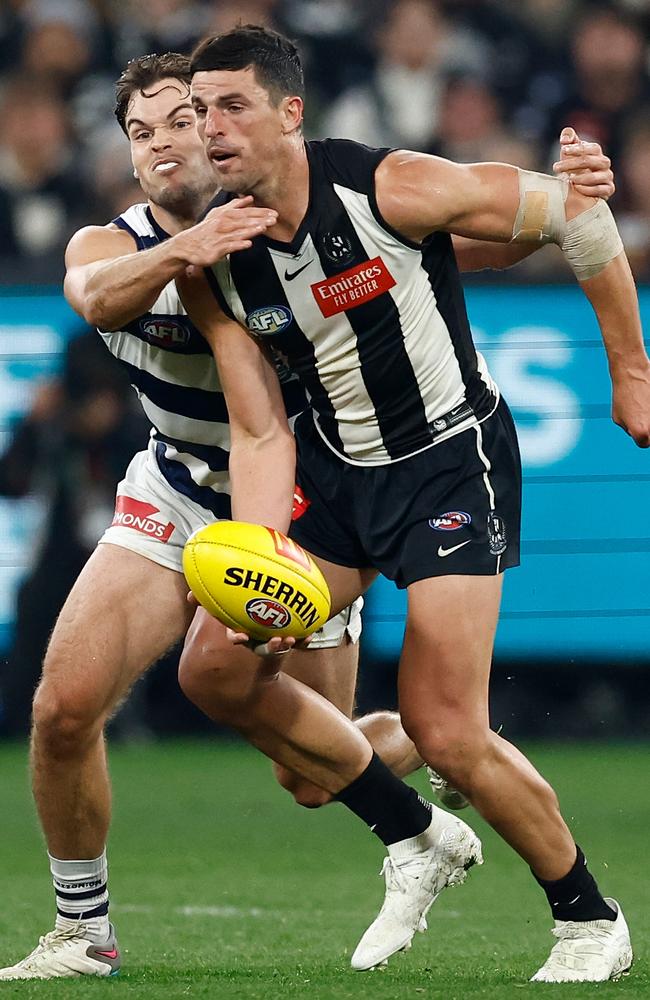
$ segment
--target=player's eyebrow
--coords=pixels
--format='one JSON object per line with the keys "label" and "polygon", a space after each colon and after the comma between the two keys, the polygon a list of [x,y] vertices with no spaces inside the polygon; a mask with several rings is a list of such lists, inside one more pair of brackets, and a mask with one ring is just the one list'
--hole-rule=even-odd
{"label": "player's eyebrow", "polygon": [[[224,104],[233,101],[248,102],[248,98],[240,92],[235,92],[237,91],[221,95],[216,99],[215,104]],[[193,104],[199,104],[203,105],[206,103],[197,95],[193,95],[192,100]]]}
{"label": "player's eyebrow", "polygon": [[[173,108],[166,117],[168,121],[170,120],[181,111],[186,110],[194,110],[192,104],[188,102],[183,102]],[[150,128],[149,124],[137,118],[127,118],[126,123],[127,130],[133,125],[138,125],[146,128]]]}

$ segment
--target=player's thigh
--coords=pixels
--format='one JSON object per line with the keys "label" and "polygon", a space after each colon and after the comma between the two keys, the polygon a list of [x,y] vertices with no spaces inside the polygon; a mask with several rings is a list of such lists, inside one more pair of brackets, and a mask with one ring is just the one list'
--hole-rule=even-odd
{"label": "player's thigh", "polygon": [[92,703],[98,713],[109,709],[124,695],[139,676],[185,633],[194,611],[186,602],[187,586],[181,573],[160,565],[132,551],[113,544],[101,544],[94,552],[75,583],[55,625],[45,657],[42,686],[57,690],[68,702]]}
{"label": "player's thigh", "polygon": [[334,563],[310,552],[325,578],[331,595],[331,614],[335,615],[352,604],[359,596],[363,595],[378,575],[378,571],[373,568],[355,568]]}
{"label": "player's thigh", "polygon": [[451,575],[424,579],[410,585],[408,589],[408,612],[398,680],[401,715],[409,732],[422,726],[461,726],[483,731],[489,726],[488,705],[488,688],[492,651],[498,616],[502,582],[502,575],[476,576]]}

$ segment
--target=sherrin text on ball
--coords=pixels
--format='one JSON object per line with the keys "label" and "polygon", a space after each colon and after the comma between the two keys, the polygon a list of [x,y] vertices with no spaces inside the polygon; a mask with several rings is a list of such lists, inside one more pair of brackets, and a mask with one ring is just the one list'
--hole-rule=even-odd
{"label": "sherrin text on ball", "polygon": [[217,521],[196,531],[187,541],[183,555],[183,568],[189,587],[200,604],[212,615],[234,630],[246,632],[253,638],[265,641],[274,636],[292,636],[299,639],[319,629],[330,616],[330,596],[326,581],[316,563],[302,547],[279,531],[260,525],[234,521]]}

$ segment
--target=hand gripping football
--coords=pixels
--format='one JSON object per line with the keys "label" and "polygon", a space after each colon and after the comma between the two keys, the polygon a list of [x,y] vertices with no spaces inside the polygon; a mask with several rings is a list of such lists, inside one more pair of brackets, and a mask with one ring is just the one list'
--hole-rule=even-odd
{"label": "hand gripping football", "polygon": [[320,628],[330,615],[330,597],[327,584],[320,570],[308,553],[292,540],[280,532],[258,524],[225,520],[215,522],[194,532],[187,541],[183,554],[183,568],[188,585],[199,603],[211,614],[232,629],[245,632],[253,638],[265,641],[274,636],[290,636],[302,638]]}

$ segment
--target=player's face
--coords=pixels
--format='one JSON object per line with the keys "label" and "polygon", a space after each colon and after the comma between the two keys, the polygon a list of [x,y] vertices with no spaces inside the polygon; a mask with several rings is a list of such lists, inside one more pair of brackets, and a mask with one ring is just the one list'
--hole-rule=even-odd
{"label": "player's face", "polygon": [[285,97],[275,106],[268,92],[257,80],[253,68],[234,71],[203,71],[194,74],[192,81],[192,101],[197,113],[199,133],[203,136],[208,157],[212,163],[219,186],[227,191],[241,194],[254,193],[272,177],[285,148],[287,139],[292,140],[298,135],[302,116],[302,100],[298,97]]}
{"label": "player's face", "polygon": [[191,104],[189,86],[181,80],[170,78],[161,81],[143,93],[138,91],[133,94],[127,110],[126,125],[131,147],[132,161],[143,191],[149,200],[171,212],[186,212],[189,204],[200,203],[216,189],[215,177],[197,129],[196,116]]}

